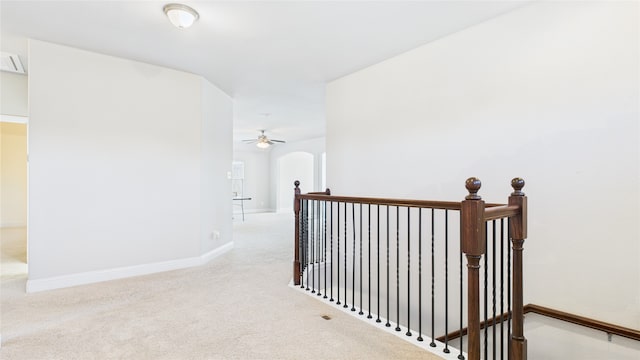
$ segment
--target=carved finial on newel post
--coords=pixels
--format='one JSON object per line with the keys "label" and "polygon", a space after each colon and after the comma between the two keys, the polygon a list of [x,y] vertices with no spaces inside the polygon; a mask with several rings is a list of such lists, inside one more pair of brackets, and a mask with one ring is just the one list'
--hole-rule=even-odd
{"label": "carved finial on newel post", "polygon": [[300,201],[299,197],[301,193],[301,191],[299,187],[300,183],[297,179],[294,183],[295,188],[294,191],[294,208],[295,222],[294,245],[294,250],[293,273],[293,279],[294,285],[300,285],[301,280],[300,253]]}
{"label": "carved finial on newel post", "polygon": [[300,183],[300,181],[296,180],[294,182],[295,189],[294,187],[294,213],[297,215],[300,209],[300,203],[298,197],[301,193],[301,191],[299,187]]}
{"label": "carved finial on newel post", "polygon": [[514,190],[514,192],[510,195],[515,196],[522,196],[526,195],[521,191],[525,184],[525,181],[521,178],[515,178],[511,180],[511,185]]}
{"label": "carved finial on newel post", "polygon": [[469,193],[469,195],[467,195],[465,199],[468,200],[481,200],[481,196],[477,194],[479,190],[481,187],[481,182],[478,178],[472,177],[466,180],[465,186]]}
{"label": "carved finial on newel post", "polygon": [[469,193],[461,204],[461,248],[467,259],[468,287],[467,317],[468,319],[468,360],[480,360],[480,298],[479,277],[480,261],[482,256],[486,251],[486,239],[484,221],[484,216],[485,204],[478,192],[481,187],[481,182],[478,178],[472,177],[466,180],[465,186]]}

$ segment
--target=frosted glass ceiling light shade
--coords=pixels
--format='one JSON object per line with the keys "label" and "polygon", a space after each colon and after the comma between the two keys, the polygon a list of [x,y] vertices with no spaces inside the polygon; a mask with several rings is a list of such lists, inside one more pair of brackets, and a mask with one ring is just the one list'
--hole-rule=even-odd
{"label": "frosted glass ceiling light shade", "polygon": [[255,145],[258,147],[264,149],[268,148],[271,145],[266,141],[260,141]]}
{"label": "frosted glass ceiling light shade", "polygon": [[182,4],[178,4],[172,3],[164,6],[163,10],[173,25],[181,29],[189,28],[200,17],[197,11],[190,7]]}

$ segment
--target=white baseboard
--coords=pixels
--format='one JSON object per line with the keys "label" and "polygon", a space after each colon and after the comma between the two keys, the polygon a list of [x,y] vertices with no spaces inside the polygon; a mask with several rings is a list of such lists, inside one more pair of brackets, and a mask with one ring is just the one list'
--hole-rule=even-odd
{"label": "white baseboard", "polygon": [[[245,214],[251,214],[264,213],[268,213],[275,212],[275,209],[267,208],[259,208],[257,209],[245,209]],[[235,210],[234,209],[233,215],[241,215],[242,213],[241,211]]]}
{"label": "white baseboard", "polygon": [[107,281],[174,270],[198,266],[205,264],[215,258],[229,251],[233,248],[233,242],[229,242],[204,254],[196,257],[139,265],[110,269],[100,270],[41,279],[27,280],[26,287],[26,292],[31,293],[75,286]]}
{"label": "white baseboard", "polygon": [[229,242],[214,249],[200,256],[201,262],[201,263],[197,265],[202,265],[207,263],[217,257],[233,249],[234,244],[233,242]]}

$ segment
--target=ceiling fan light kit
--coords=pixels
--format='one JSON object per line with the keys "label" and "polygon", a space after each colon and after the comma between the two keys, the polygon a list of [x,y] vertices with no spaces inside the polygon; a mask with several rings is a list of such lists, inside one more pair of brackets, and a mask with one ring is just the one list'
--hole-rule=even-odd
{"label": "ceiling fan light kit", "polygon": [[264,134],[266,130],[261,130],[260,129],[261,133],[257,138],[258,139],[249,139],[243,140],[244,143],[249,144],[253,144],[255,143],[258,148],[265,149],[277,143],[285,143],[285,141],[284,140],[280,140],[270,139]]}

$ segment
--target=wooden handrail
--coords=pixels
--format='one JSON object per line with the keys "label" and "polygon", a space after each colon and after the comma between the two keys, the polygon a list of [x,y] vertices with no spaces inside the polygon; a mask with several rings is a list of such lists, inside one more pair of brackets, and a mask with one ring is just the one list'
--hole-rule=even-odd
{"label": "wooden handrail", "polygon": [[[569,313],[533,304],[528,304],[523,307],[524,314],[533,313],[582,326],[610,334],[627,338],[636,341],[640,341],[640,330],[633,329],[574,314]],[[447,338],[449,341],[467,335],[469,329],[465,327],[461,330],[457,330],[435,339],[443,343]],[[504,313],[479,324],[483,330],[486,324],[492,325],[499,324],[504,321],[508,320],[508,313]]]}
{"label": "wooden handrail", "polygon": [[461,210],[461,202],[437,201],[404,199],[375,198],[365,197],[336,196],[334,195],[322,195],[322,193],[309,193],[307,194],[300,195],[300,199],[325,201],[354,203],[359,204],[366,204],[392,206],[431,208],[438,209]]}
{"label": "wooden handrail", "polygon": [[503,206],[490,207],[485,209],[484,214],[484,222],[503,218],[514,217],[520,213],[520,207],[516,206],[502,205]]}
{"label": "wooden handrail", "polygon": [[616,335],[638,341],[640,341],[640,330],[637,330],[585,317],[560,311],[537,305],[529,304],[524,307],[525,313],[534,313],[579,325],[601,331],[610,334]]}

